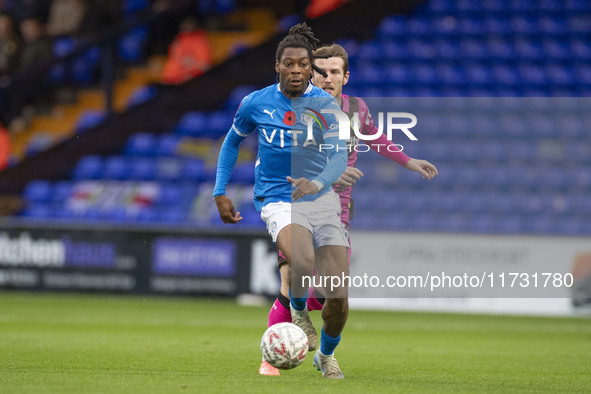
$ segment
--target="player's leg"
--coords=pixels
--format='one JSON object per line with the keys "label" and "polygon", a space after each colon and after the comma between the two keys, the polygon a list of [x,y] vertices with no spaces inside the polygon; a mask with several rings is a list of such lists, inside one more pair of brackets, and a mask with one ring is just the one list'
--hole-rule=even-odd
{"label": "player's leg", "polygon": [[323,280],[319,289],[326,298],[322,313],[324,323],[321,332],[321,347],[315,355],[314,364],[323,374],[324,378],[341,379],[343,375],[334,356],[334,351],[340,341],[340,334],[344,327],[348,314],[348,283],[349,267],[347,253],[348,242],[344,227],[338,215],[341,211],[340,201],[336,193],[329,193],[318,199],[319,207],[312,222],[314,230],[314,238],[317,246],[316,254],[318,258],[316,267],[318,274]]}
{"label": "player's leg", "polygon": [[[268,327],[271,327],[272,325],[284,322],[292,322],[290,308],[289,291],[288,264],[287,260],[279,250],[278,253],[278,260],[280,275],[281,287],[277,297],[270,309],[268,316]],[[275,376],[281,375],[280,374],[279,370],[271,365],[263,359],[258,373],[262,375]]]}
{"label": "player's leg", "polygon": [[319,349],[314,358],[314,365],[319,370],[321,370],[325,378],[341,379],[343,376],[337,361],[334,356],[334,352],[340,341],[341,337],[341,333],[345,325],[348,315],[348,293],[347,288],[349,271],[346,248],[341,246],[325,246],[318,249],[316,253],[320,256],[321,262],[318,268],[320,275],[331,278],[326,287],[324,287],[323,292],[326,296],[326,300],[322,312],[322,316],[324,324],[321,330],[321,344]]}
{"label": "player's leg", "polygon": [[[345,230],[345,233],[349,246],[347,250],[348,264],[351,265],[351,245],[349,228],[353,210],[353,201],[350,195],[343,194],[339,194],[339,198],[341,205],[341,211],[340,218]],[[322,310],[326,299],[321,289],[310,289],[307,303],[308,303],[308,311],[318,310]],[[317,253],[316,258],[316,266],[319,262],[319,257]]]}
{"label": "player's leg", "polygon": [[[290,234],[291,210],[291,205],[283,203],[272,203],[262,208],[261,217],[267,225],[267,228],[274,242],[278,245],[279,249],[284,251],[283,256],[287,263],[285,256],[290,256],[291,249],[290,235],[279,239],[279,235]],[[268,322],[268,326],[283,321],[291,321],[291,315],[289,311],[289,301],[286,296],[288,293],[288,285],[283,285],[289,283],[287,276],[288,271],[285,267],[282,271],[280,268],[282,286],[277,299],[269,314]],[[263,359],[258,374],[274,376],[280,375],[279,370],[268,363]],[[279,309],[279,314],[272,314],[277,303],[281,306],[281,302],[287,302],[287,308],[283,307],[284,315],[281,314],[281,309]]]}
{"label": "player's leg", "polygon": [[280,264],[279,267],[281,287],[277,297],[269,311],[268,320],[268,327],[278,323],[287,322],[291,322],[291,316],[289,304],[290,304],[289,293],[289,289],[288,266],[287,261],[280,253],[279,260]]}
{"label": "player's leg", "polygon": [[340,341],[341,337],[341,333],[345,325],[348,315],[348,284],[349,268],[347,263],[347,249],[342,246],[325,246],[318,249],[317,253],[320,257],[321,263],[318,269],[320,275],[331,278],[322,292],[327,296],[322,310],[323,326],[321,330],[321,344],[319,349],[314,358],[314,364],[318,370],[321,370],[325,378],[340,379],[344,377],[334,356],[334,352]]}
{"label": "player's leg", "polygon": [[314,275],[314,247],[312,235],[309,229],[301,225],[293,223],[292,228],[291,238],[292,248],[292,257],[289,261],[289,270],[290,306],[292,322],[304,330],[308,337],[310,351],[316,349],[318,342],[318,336],[309,317],[307,306],[308,289],[311,285]]}

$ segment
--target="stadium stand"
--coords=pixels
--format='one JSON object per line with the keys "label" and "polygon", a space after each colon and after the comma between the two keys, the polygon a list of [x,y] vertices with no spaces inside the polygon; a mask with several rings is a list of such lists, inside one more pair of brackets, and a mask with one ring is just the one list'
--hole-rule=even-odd
{"label": "stadium stand", "polygon": [[[404,97],[419,114],[418,143],[403,144],[409,156],[427,159],[438,166],[441,175],[429,183],[372,153],[361,154],[358,164],[365,174],[354,191],[356,217],[353,223],[355,229],[374,230],[528,234],[591,235],[591,138],[588,132],[591,85],[591,4],[584,1],[470,1],[429,0],[409,13],[384,16],[368,39],[343,36],[338,40],[350,53],[351,79],[344,93],[365,97]],[[19,215],[28,220],[75,220],[115,221],[196,227],[221,226],[211,195],[216,153],[241,97],[261,84],[250,80],[225,95],[225,100],[212,107],[184,111],[168,129],[152,130],[143,129],[129,134],[124,143],[106,153],[91,152],[79,159],[67,179],[29,181],[23,193],[27,205]],[[263,227],[251,203],[256,142],[251,141],[233,174],[231,193],[248,226]]]}

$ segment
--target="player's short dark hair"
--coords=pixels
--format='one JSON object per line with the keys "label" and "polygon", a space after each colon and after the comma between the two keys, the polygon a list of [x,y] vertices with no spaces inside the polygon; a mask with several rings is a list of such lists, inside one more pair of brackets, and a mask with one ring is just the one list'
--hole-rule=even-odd
{"label": "player's short dark hair", "polygon": [[320,41],[315,36],[310,27],[305,23],[298,24],[291,27],[288,34],[278,45],[276,53],[276,60],[280,61],[282,55],[286,48],[303,48],[307,50],[311,62],[312,60],[314,51],[318,48]]}
{"label": "player's short dark hair", "polygon": [[332,57],[340,57],[343,61],[343,70],[345,75],[348,72],[349,66],[348,54],[342,46],[338,44],[333,44],[331,45],[323,46],[314,51],[313,55],[315,59],[321,58],[326,59]]}

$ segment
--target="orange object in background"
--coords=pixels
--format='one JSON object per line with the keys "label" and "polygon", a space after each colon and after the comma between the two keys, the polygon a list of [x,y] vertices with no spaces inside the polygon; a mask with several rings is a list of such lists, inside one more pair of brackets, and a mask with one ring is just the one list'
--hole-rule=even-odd
{"label": "orange object in background", "polygon": [[11,146],[10,136],[8,132],[5,128],[0,125],[0,170],[1,170],[7,167],[9,161]]}
{"label": "orange object in background", "polygon": [[201,74],[211,67],[212,61],[212,51],[205,31],[199,28],[194,18],[187,18],[181,24],[180,31],[170,45],[169,50],[168,57],[164,65],[162,76],[162,82],[166,84],[180,84]]}
{"label": "orange object in background", "polygon": [[305,15],[307,18],[312,19],[316,18],[334,10],[341,6],[344,2],[344,0],[312,0],[309,6],[306,8]]}

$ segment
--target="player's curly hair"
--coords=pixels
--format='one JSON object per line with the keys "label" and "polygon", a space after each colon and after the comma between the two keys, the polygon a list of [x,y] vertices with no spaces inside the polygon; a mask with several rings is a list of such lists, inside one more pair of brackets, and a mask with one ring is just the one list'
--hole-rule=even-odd
{"label": "player's curly hair", "polygon": [[[314,34],[310,27],[304,22],[303,23],[292,26],[289,31],[287,36],[279,43],[276,52],[276,60],[280,61],[282,55],[286,48],[303,48],[307,50],[310,61],[313,63],[314,55],[313,57],[314,51],[320,46],[320,41]],[[313,66],[314,70],[323,74],[325,73]]]}

